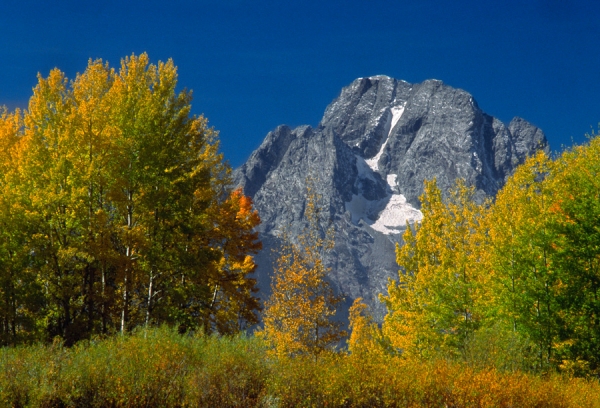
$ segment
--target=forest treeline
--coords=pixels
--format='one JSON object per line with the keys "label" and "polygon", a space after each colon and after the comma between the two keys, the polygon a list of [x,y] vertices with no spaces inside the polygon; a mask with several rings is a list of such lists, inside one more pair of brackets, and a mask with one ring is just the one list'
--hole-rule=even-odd
{"label": "forest treeline", "polygon": [[205,118],[190,115],[191,92],[176,92],[177,71],[172,61],[152,65],[144,54],[123,59],[118,71],[99,61],[90,61],[84,73],[70,81],[56,68],[45,78],[39,76],[27,110],[0,113],[0,344],[7,345],[51,339],[57,335],[68,344],[97,335],[125,332],[140,325],[172,324],[182,329],[203,327],[207,332],[232,333],[258,321],[259,304],[255,296],[255,282],[249,275],[255,267],[252,255],[261,247],[254,229],[260,221],[249,198],[230,188],[229,168],[219,153],[217,134],[208,126]]}
{"label": "forest treeline", "polygon": [[[261,221],[249,198],[231,188],[230,169],[218,151],[218,136],[204,118],[191,115],[191,92],[177,92],[177,71],[171,60],[154,66],[144,54],[123,59],[118,70],[100,61],[90,61],[84,73],[70,81],[57,68],[38,80],[27,110],[0,111],[0,346],[0,402],[15,406],[598,406],[598,378],[600,372],[600,138],[592,135],[587,144],[574,147],[553,158],[541,152],[520,165],[494,199],[477,203],[473,189],[460,181],[445,195],[433,181],[427,181],[421,198],[423,221],[407,227],[403,246],[397,246],[398,276],[380,297],[388,313],[379,325],[359,298],[350,309],[349,336],[334,317],[341,300],[327,283],[326,254],[333,247],[332,231],[322,216],[314,179],[307,179],[306,229],[302,235],[285,243],[276,255],[271,297],[261,306],[256,294],[253,255],[261,248],[256,229]],[[263,325],[250,337],[234,336],[259,322]]]}

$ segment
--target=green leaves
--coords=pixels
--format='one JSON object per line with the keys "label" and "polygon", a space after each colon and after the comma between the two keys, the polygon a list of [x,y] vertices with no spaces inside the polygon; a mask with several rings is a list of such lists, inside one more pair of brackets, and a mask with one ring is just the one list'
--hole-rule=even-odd
{"label": "green leaves", "polygon": [[518,168],[514,175],[499,194],[490,214],[490,224],[491,265],[494,288],[498,301],[498,316],[506,322],[508,328],[514,331],[522,331],[528,335],[534,343],[538,354],[538,368],[547,367],[552,359],[553,345],[558,339],[560,316],[556,301],[559,294],[562,271],[556,268],[553,262],[553,254],[557,239],[552,228],[556,220],[550,210],[552,204],[554,189],[552,182],[552,163],[542,152],[527,160],[525,164]]}

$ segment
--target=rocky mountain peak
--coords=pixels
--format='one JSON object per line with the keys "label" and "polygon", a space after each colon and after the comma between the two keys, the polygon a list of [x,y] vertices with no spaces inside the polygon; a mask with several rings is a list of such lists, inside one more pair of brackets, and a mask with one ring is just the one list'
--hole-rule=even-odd
{"label": "rocky mountain peak", "polygon": [[544,135],[540,129],[520,118],[514,118],[508,126],[482,111],[469,93],[449,86],[438,80],[429,80],[416,84],[380,75],[355,80],[329,105],[317,127],[304,126],[293,129],[282,125],[268,134],[262,144],[234,174],[235,183],[252,197],[263,221],[260,230],[265,248],[259,262],[258,282],[265,296],[269,293],[271,248],[277,245],[277,232],[283,229],[293,238],[303,230],[306,224],[304,217],[307,178],[313,179],[322,201],[319,205],[336,232],[335,247],[328,260],[331,269],[330,280],[349,302],[359,296],[363,297],[380,317],[384,310],[377,300],[377,294],[386,291],[387,279],[397,277],[394,249],[408,223],[418,222],[421,218],[419,196],[423,193],[423,181],[436,178],[441,189],[446,192],[458,177],[475,186],[479,199],[495,195],[515,168],[538,149],[549,149]]}

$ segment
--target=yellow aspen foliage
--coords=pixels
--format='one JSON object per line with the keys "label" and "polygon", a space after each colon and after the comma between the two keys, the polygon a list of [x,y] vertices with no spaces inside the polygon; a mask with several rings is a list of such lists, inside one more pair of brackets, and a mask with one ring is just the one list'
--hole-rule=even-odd
{"label": "yellow aspen foliage", "polygon": [[562,271],[557,289],[561,296],[561,313],[563,328],[559,342],[554,344],[561,369],[581,375],[585,374],[600,375],[600,193],[600,137],[595,133],[585,145],[575,147],[565,152],[555,161],[553,187],[553,202],[549,209],[554,219],[554,229],[557,236],[553,246],[553,256],[556,267]]}
{"label": "yellow aspen foliage", "polygon": [[600,215],[599,199],[600,141],[596,135],[588,144],[572,148],[553,160],[541,153],[527,160],[508,181],[489,213],[490,261],[498,318],[510,330],[528,339],[534,352],[530,365],[537,370],[557,368],[576,375],[598,374],[600,370],[600,321],[599,317],[600,268],[598,219]]}
{"label": "yellow aspen foliage", "polygon": [[232,192],[228,198],[215,209],[214,219],[218,222],[216,227],[213,231],[213,240],[223,242],[223,254],[218,265],[217,273],[209,279],[209,285],[212,293],[211,304],[205,315],[204,327],[215,327],[219,333],[228,334],[233,334],[259,322],[257,312],[260,308],[259,302],[255,295],[258,290],[255,286],[256,280],[248,276],[254,272],[256,266],[253,257],[247,254],[257,252],[262,246],[258,238],[258,234],[255,230],[260,221],[257,211],[253,209],[251,198],[243,195],[242,191],[239,189]]}
{"label": "yellow aspen foliage", "polygon": [[408,225],[404,237],[404,246],[397,245],[397,262],[402,269],[399,274],[399,281],[390,280],[388,287],[388,296],[380,296],[388,310],[382,329],[385,336],[390,340],[392,347],[408,357],[430,358],[439,355],[465,355],[474,333],[485,318],[486,286],[486,277],[479,266],[485,234],[481,232],[480,223],[482,207],[473,201],[473,188],[469,188],[459,180],[447,199],[443,199],[435,181],[425,182],[425,191],[421,199],[424,218],[420,225]]}
{"label": "yellow aspen foliage", "polygon": [[384,340],[380,329],[378,325],[374,320],[362,298],[356,298],[349,310],[349,327],[351,331],[348,343],[348,349],[351,355],[360,358],[376,358],[384,356],[386,349]]}
{"label": "yellow aspen foliage", "polygon": [[41,288],[36,282],[36,273],[31,267],[31,258],[26,244],[28,235],[31,231],[27,218],[24,204],[19,198],[17,186],[19,185],[21,176],[17,171],[22,153],[21,143],[23,124],[23,114],[18,110],[12,114],[0,107],[0,320],[0,346],[13,345],[21,342],[34,340],[39,333],[39,327],[35,318],[43,305]]}
{"label": "yellow aspen foliage", "polygon": [[342,299],[335,295],[326,278],[328,270],[324,263],[324,254],[331,248],[332,242],[331,238],[322,238],[319,223],[319,212],[316,205],[318,197],[314,192],[314,188],[310,179],[308,184],[306,216],[309,222],[309,227],[299,239],[299,243],[286,242],[281,249],[274,270],[271,297],[266,301],[263,316],[264,327],[258,334],[270,344],[274,353],[281,357],[299,355],[308,355],[316,357],[337,344],[347,334],[340,328],[341,324],[333,319],[336,313],[336,306]]}

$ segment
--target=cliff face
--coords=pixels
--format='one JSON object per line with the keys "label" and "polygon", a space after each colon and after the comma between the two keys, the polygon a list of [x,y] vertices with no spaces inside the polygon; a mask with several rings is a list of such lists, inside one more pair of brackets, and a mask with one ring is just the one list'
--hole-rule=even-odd
{"label": "cliff face", "polygon": [[397,278],[398,267],[395,262],[395,243],[400,242],[407,221],[412,223],[421,219],[419,197],[423,191],[423,180],[436,178],[441,189],[446,192],[458,177],[475,186],[478,199],[495,195],[515,168],[538,149],[548,150],[544,134],[540,129],[519,118],[513,119],[508,126],[483,112],[469,93],[434,80],[413,84],[383,76],[358,79],[342,90],[340,96],[330,104],[316,129],[306,126],[293,129],[283,125],[268,134],[262,144],[234,174],[234,182],[252,197],[262,219],[260,230],[264,248],[257,260],[259,264],[257,275],[262,296],[267,297],[270,291],[271,250],[276,247],[282,230],[293,239],[305,228],[306,182],[312,178],[326,222],[335,229],[335,246],[328,259],[331,282],[338,292],[344,295],[348,304],[356,297],[363,297],[380,319],[383,315],[384,309],[377,299],[378,293],[386,293],[388,278]]}

